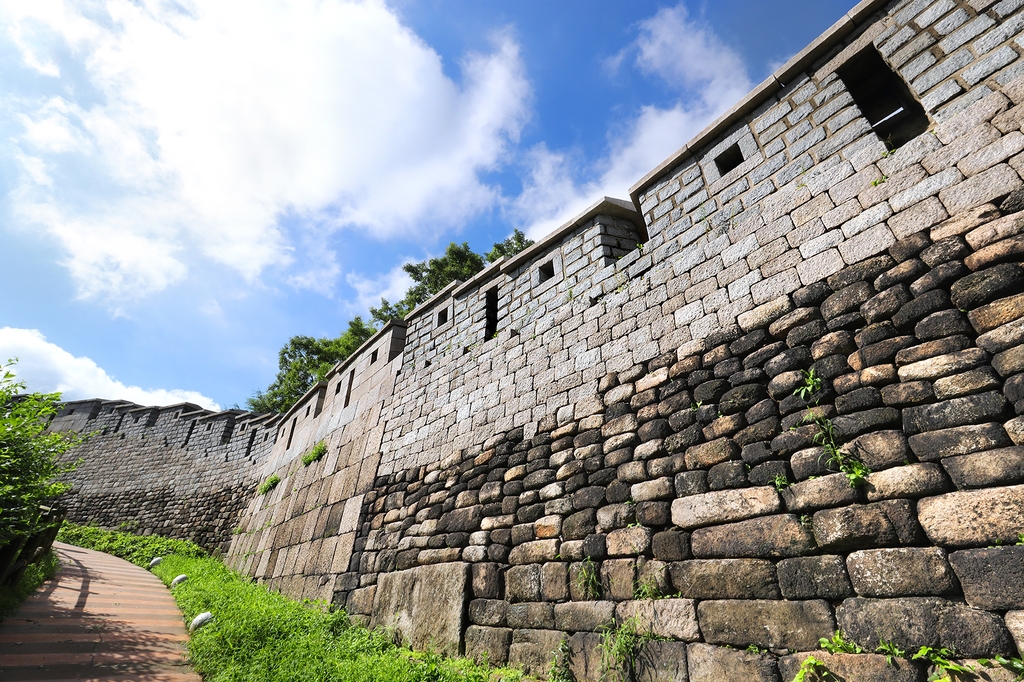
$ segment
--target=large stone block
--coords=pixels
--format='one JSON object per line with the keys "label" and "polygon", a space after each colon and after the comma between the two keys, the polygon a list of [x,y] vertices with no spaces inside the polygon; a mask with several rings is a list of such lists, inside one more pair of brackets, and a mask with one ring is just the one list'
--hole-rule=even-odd
{"label": "large stone block", "polygon": [[904,408],[903,413],[904,431],[909,435],[973,424],[978,424],[1002,420],[1007,410],[1008,404],[1004,396],[997,392],[988,392],[949,400],[929,405]]}
{"label": "large stone block", "polygon": [[554,605],[554,611],[555,627],[560,630],[572,632],[578,632],[582,631],[595,632],[602,628],[613,624],[615,615],[615,603],[611,601],[578,601],[562,603]]}
{"label": "large stone block", "polygon": [[950,483],[941,465],[929,462],[906,465],[872,473],[866,477],[865,491],[869,502],[900,498],[914,499],[945,492],[950,489]]}
{"label": "large stone block", "polygon": [[786,559],[779,562],[776,569],[781,592],[786,599],[824,599],[832,601],[852,596],[853,591],[843,557],[834,555],[824,555]]}
{"label": "large stone block", "polygon": [[958,489],[989,487],[1024,482],[1024,446],[1016,446],[942,459],[941,463]]}
{"label": "large stone block", "polygon": [[691,536],[691,551],[695,557],[704,559],[725,558],[784,558],[800,556],[813,553],[816,548],[814,537],[808,528],[802,525],[796,516],[791,514],[782,514],[695,530]]}
{"label": "large stone block", "polygon": [[683,642],[659,641],[651,641],[644,644],[637,658],[635,674],[636,682],[688,682],[689,678],[687,666],[687,645]]}
{"label": "large stone block", "polygon": [[986,423],[925,432],[910,437],[908,441],[913,452],[921,461],[937,461],[943,458],[972,453],[1012,445],[1011,440],[1000,423]]}
{"label": "large stone block", "polygon": [[917,505],[918,521],[930,541],[935,545],[956,548],[981,547],[1001,543],[1011,544],[1017,541],[1019,533],[1024,533],[1024,486],[1014,486],[968,491],[960,491],[920,500]]}
{"label": "large stone block", "polygon": [[776,580],[775,566],[771,561],[754,559],[723,559],[719,560],[697,560],[683,561],[670,564],[669,571],[673,589],[682,596],[691,599],[777,599],[781,596]]}
{"label": "large stone block", "polygon": [[858,597],[845,600],[836,610],[839,628],[849,637],[867,650],[874,650],[881,639],[897,643],[909,651],[924,646],[950,648],[962,656],[988,656],[1012,651],[1013,643],[1002,619],[998,615],[972,608],[936,597],[908,597],[893,599],[871,599]]}
{"label": "large stone block", "polygon": [[870,597],[891,597],[940,595],[956,591],[956,583],[944,550],[940,548],[889,548],[853,552],[847,558],[847,567],[852,584],[858,595]]}
{"label": "large stone block", "polygon": [[819,547],[824,551],[840,551],[911,544],[917,540],[918,530],[911,505],[907,500],[891,500],[867,505],[853,505],[837,509],[824,510],[815,513],[813,519],[814,537]]}
{"label": "large stone block", "polygon": [[1011,610],[1024,608],[1024,546],[1008,546],[982,549],[972,549],[955,552],[950,555],[949,560],[963,589],[965,599],[972,607],[993,611]]}
{"label": "large stone block", "polygon": [[635,618],[639,632],[659,637],[685,641],[695,641],[701,638],[694,600],[671,598],[669,599],[651,599],[625,601],[618,604],[615,611],[617,620],[621,623],[630,618]]}
{"label": "large stone block", "polygon": [[804,513],[820,509],[845,505],[862,500],[864,496],[863,491],[859,488],[851,486],[845,474],[840,473],[816,478],[793,484],[783,489],[782,496],[788,511],[795,513]]}
{"label": "large stone block", "polygon": [[508,605],[506,616],[509,627],[516,629],[551,629],[555,627],[553,604],[542,602],[525,602]]}
{"label": "large stone block", "polygon": [[510,602],[529,602],[540,601],[540,566],[536,564],[516,566],[510,567],[505,573],[506,595],[506,600]]}
{"label": "large stone block", "polygon": [[780,511],[782,504],[777,491],[773,487],[765,486],[756,488],[735,489],[716,491],[675,499],[672,504],[672,523],[687,530],[710,525],[722,524],[774,513]]}
{"label": "large stone block", "polygon": [[767,653],[757,653],[699,643],[689,645],[687,651],[689,675],[690,682],[723,682],[727,681],[760,682],[780,682],[778,667],[775,657]]}
{"label": "large stone block", "polygon": [[371,619],[371,627],[391,627],[402,640],[408,640],[415,649],[432,648],[442,655],[457,655],[462,653],[463,616],[470,578],[469,564],[448,563],[420,567],[379,575]]}
{"label": "large stone block", "polygon": [[753,645],[765,648],[785,648],[799,650],[809,650],[817,646],[819,638],[831,636],[835,629],[835,621],[831,607],[824,600],[794,601],[768,600],[709,600],[698,603],[698,618],[701,632],[707,642],[742,647]]}
{"label": "large stone block", "polygon": [[511,643],[512,629],[500,627],[484,627],[472,625],[466,629],[465,656],[481,663],[485,661],[491,665],[503,665],[508,661],[509,647]]}
{"label": "large stone block", "polygon": [[520,665],[527,674],[535,676],[546,675],[554,653],[558,648],[563,639],[568,636],[564,633],[556,630],[538,629],[521,629],[512,631],[512,640],[509,650],[508,660],[511,665]]}
{"label": "large stone block", "polygon": [[541,563],[555,560],[558,553],[560,541],[556,539],[548,539],[525,542],[513,548],[509,556],[509,563],[513,565],[519,565]]}
{"label": "large stone block", "polygon": [[804,661],[811,655],[822,663],[831,674],[827,677],[847,682],[924,682],[925,674],[923,667],[906,659],[893,657],[891,663],[883,655],[867,653],[861,654],[833,654],[822,650],[784,656],[779,659],[779,669],[784,680],[792,680],[798,673]]}

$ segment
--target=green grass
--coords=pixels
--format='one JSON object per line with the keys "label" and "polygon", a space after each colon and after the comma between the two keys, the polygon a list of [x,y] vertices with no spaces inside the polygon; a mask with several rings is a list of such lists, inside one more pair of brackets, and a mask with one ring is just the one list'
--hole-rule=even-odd
{"label": "green grass", "polygon": [[174,554],[192,557],[206,557],[207,552],[192,542],[155,536],[139,536],[128,532],[104,530],[96,527],[64,523],[56,539],[62,542],[111,554],[127,560],[145,568],[153,558]]}
{"label": "green grass", "polygon": [[[447,659],[433,653],[420,653],[395,645],[389,632],[352,625],[344,611],[327,611],[322,604],[294,601],[253,582],[231,570],[214,558],[163,553],[165,559],[152,571],[166,584],[182,573],[190,578],[172,591],[187,623],[205,610],[214,614],[214,620],[191,635],[188,647],[190,662],[207,682],[506,682],[516,682],[524,677],[519,670],[486,668],[466,659]],[[153,556],[147,538],[138,538],[139,547],[132,547],[131,539],[119,538],[109,545],[138,565],[146,565]],[[94,543],[103,531],[92,530],[83,536]]]}
{"label": "green grass", "polygon": [[280,476],[276,474],[273,474],[257,488],[260,495],[265,495],[280,483]]}
{"label": "green grass", "polygon": [[6,617],[15,614],[23,601],[45,582],[54,577],[60,566],[60,562],[55,552],[51,550],[38,562],[27,567],[20,580],[13,585],[0,587],[0,621]]}
{"label": "green grass", "polygon": [[326,444],[321,440],[315,444],[311,451],[303,456],[301,461],[302,461],[303,466],[307,466],[321,459],[326,454],[327,450]]}

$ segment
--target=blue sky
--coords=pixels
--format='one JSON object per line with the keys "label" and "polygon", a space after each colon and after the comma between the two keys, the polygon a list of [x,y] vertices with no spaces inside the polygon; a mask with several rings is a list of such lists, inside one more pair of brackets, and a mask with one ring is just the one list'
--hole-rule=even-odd
{"label": "blue sky", "polygon": [[238,403],[270,382],[277,371],[277,351],[291,335],[334,336],[384,294],[396,299],[408,285],[400,264],[438,254],[454,239],[484,251],[517,228],[539,238],[604,194],[628,198],[628,187],[849,10],[853,0],[724,0],[669,3],[590,0],[491,2],[443,0],[251,2],[0,0],[0,255],[8,291],[0,303],[0,359],[19,356],[18,375],[34,390],[62,390],[69,399],[101,397],[164,405],[186,399],[212,407]]}

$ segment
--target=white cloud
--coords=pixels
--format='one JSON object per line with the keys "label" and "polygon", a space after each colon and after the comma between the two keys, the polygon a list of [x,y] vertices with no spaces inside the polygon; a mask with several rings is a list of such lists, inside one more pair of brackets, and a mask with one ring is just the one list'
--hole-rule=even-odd
{"label": "white cloud", "polygon": [[646,74],[662,79],[680,95],[674,106],[664,108],[648,105],[640,107],[632,119],[610,135],[608,155],[596,162],[583,174],[574,171],[580,164],[574,163],[571,153],[550,151],[544,146],[535,147],[527,158],[528,174],[522,194],[510,203],[510,216],[535,240],[573,217],[603,195],[626,198],[629,187],[693,137],[746,94],[752,86],[741,56],[723,43],[711,28],[691,19],[682,3],[675,7],[661,9],[654,16],[639,23],[639,35],[636,41],[605,62],[605,68],[610,71],[622,68],[628,56],[634,54],[636,67]]}
{"label": "white cloud", "polygon": [[16,357],[18,361],[13,370],[18,380],[25,382],[29,391],[40,392],[61,392],[65,400],[100,398],[108,400],[127,400],[143,405],[170,405],[182,402],[190,402],[212,410],[221,409],[216,402],[198,392],[185,390],[147,389],[126,385],[110,376],[92,360],[86,357],[77,357],[47,340],[38,330],[3,327],[0,331],[0,358],[3,362]]}
{"label": "white cloud", "polygon": [[[19,186],[9,197],[10,211],[24,229],[44,229],[61,244],[80,296],[120,302],[144,297],[182,281],[205,263],[217,263],[252,281],[273,265],[287,273],[290,264],[304,263],[308,243],[290,231],[311,224],[338,228],[357,227],[379,237],[416,233],[420,225],[456,225],[500,201],[500,191],[481,180],[479,175],[504,163],[528,116],[530,93],[516,42],[507,32],[494,35],[491,53],[467,55],[461,63],[461,83],[444,75],[440,56],[400,22],[382,0],[226,1],[210,3],[168,3],[157,0],[103,0],[85,5],[67,0],[0,0],[0,32],[19,52],[30,83],[0,85],[0,106],[13,113],[2,132],[14,140],[24,172]],[[321,277],[339,278],[340,269],[327,267],[315,281],[292,279],[292,284],[328,290]],[[283,228],[281,215],[299,216],[298,228]],[[62,95],[38,97],[43,90]]]}
{"label": "white cloud", "polygon": [[413,283],[412,278],[401,268],[412,259],[406,259],[402,263],[380,277],[369,278],[357,273],[349,273],[346,277],[346,281],[356,292],[356,300],[350,311],[353,314],[365,314],[371,306],[375,307],[380,305],[381,298],[385,298],[394,303],[402,298]]}

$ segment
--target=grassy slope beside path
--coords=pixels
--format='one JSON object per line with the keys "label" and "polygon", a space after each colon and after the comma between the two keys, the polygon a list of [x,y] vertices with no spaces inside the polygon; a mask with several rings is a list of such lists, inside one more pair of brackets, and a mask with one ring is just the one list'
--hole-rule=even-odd
{"label": "grassy slope beside path", "polygon": [[207,682],[487,682],[515,682],[523,678],[519,671],[481,667],[465,659],[446,659],[430,653],[419,653],[394,645],[388,633],[351,625],[344,611],[325,612],[318,604],[296,602],[255,583],[232,571],[191,543],[67,525],[58,538],[62,541],[108,552],[145,567],[155,555],[165,558],[153,571],[167,585],[180,573],[189,577],[172,592],[188,623],[201,612],[212,611],[215,620],[192,634],[188,646],[190,661]]}
{"label": "grassy slope beside path", "polygon": [[5,617],[13,615],[17,612],[22,602],[45,582],[53,578],[60,567],[60,562],[55,552],[51,550],[37,563],[29,565],[22,576],[16,584],[0,587],[0,623]]}

